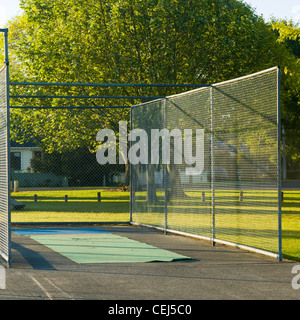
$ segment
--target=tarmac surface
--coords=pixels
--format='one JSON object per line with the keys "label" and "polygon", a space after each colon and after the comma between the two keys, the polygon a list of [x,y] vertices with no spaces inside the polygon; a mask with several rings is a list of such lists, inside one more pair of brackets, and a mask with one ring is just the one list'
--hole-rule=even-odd
{"label": "tarmac surface", "polygon": [[[121,226],[99,226],[100,230],[104,230],[193,258],[188,260],[169,262],[106,264],[78,264],[28,237],[12,233],[12,267],[6,270],[6,289],[0,289],[0,300],[139,300],[289,300],[300,300],[300,290],[292,288],[292,280],[297,274],[292,274],[292,268],[300,263],[289,261],[279,262],[271,258],[233,248],[220,245],[213,246],[207,242],[192,238],[169,234],[165,235],[158,231],[141,227]],[[300,282],[297,277],[294,282]]]}

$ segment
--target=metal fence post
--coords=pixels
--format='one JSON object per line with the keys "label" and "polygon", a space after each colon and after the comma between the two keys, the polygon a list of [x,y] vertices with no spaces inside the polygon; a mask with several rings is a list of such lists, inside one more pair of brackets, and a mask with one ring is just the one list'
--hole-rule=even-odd
{"label": "metal fence post", "polygon": [[7,175],[8,179],[7,184],[8,196],[7,194],[8,200],[8,259],[7,266],[11,268],[11,209],[10,176],[10,117],[9,84],[9,64],[8,43],[8,29],[4,32],[5,44],[5,54],[6,74],[6,91],[7,123]]}
{"label": "metal fence post", "polygon": [[10,228],[11,220],[11,199],[10,166],[10,126],[9,111],[10,107],[9,96],[9,66],[8,43],[8,29],[7,28],[3,29],[0,29],[0,32],[4,32],[4,61],[5,69],[1,69],[5,72],[5,89],[4,93],[5,97],[5,105],[3,105],[3,109],[6,108],[5,113],[5,117],[3,117],[3,124],[6,124],[2,133],[3,141],[3,147],[2,151],[5,153],[5,157],[4,163],[2,167],[3,173],[5,173],[3,181],[6,184],[2,186],[3,188],[2,201],[3,199],[7,203],[3,203],[4,212],[3,212],[6,216],[4,223],[6,230],[2,230],[5,232],[6,236],[4,240],[7,246],[4,254],[7,265],[7,267],[11,267],[11,226]]}
{"label": "metal fence post", "polygon": [[214,164],[214,114],[213,95],[213,86],[211,86],[211,191],[212,197],[211,204],[212,224],[212,241],[213,247],[215,244],[215,186],[214,181],[215,183]]}
{"label": "metal fence post", "polygon": [[[130,211],[130,223],[134,222],[133,221],[132,215],[133,209],[133,202],[134,198],[133,191],[133,167],[130,161],[129,162],[129,166],[130,174],[129,172],[130,178]],[[130,110],[130,131],[132,131],[132,107]],[[132,143],[130,142],[129,142],[130,144]],[[128,156],[127,154],[126,156]]]}
{"label": "metal fence post", "polygon": [[279,261],[282,261],[283,256],[282,251],[282,228],[281,207],[282,198],[281,189],[281,103],[280,98],[281,94],[280,85],[281,87],[280,74],[280,69],[278,66],[277,75],[278,75],[277,82],[277,121],[278,143],[278,174],[278,227],[278,257]]}
{"label": "metal fence post", "polygon": [[[164,190],[165,194],[164,209],[164,232],[166,235],[167,226],[168,222],[167,218],[168,212],[168,192],[167,173],[167,164],[163,164],[163,172]],[[167,99],[164,99],[164,129],[167,129]],[[164,138],[165,140],[165,137]]]}

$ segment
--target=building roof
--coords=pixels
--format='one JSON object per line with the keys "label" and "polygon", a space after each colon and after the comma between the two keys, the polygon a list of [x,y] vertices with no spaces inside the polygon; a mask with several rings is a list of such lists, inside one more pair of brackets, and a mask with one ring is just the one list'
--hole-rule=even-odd
{"label": "building roof", "polygon": [[20,143],[13,141],[10,142],[10,147],[13,148],[38,148],[35,143],[29,142]]}

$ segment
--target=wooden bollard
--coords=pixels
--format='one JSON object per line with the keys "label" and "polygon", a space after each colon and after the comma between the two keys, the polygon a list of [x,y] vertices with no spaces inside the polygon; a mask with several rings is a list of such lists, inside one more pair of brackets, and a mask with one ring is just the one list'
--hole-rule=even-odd
{"label": "wooden bollard", "polygon": [[34,202],[37,202],[37,194],[34,194]]}
{"label": "wooden bollard", "polygon": [[239,200],[242,201],[243,201],[244,195],[243,191],[240,191]]}
{"label": "wooden bollard", "polygon": [[202,202],[205,202],[205,193],[203,190],[202,193],[201,198]]}
{"label": "wooden bollard", "polygon": [[14,192],[18,192],[19,190],[19,181],[15,180],[14,183]]}
{"label": "wooden bollard", "polygon": [[101,202],[101,192],[98,192],[97,194],[97,198],[98,202]]}
{"label": "wooden bollard", "polygon": [[65,201],[67,204],[68,200],[68,195],[65,195]]}

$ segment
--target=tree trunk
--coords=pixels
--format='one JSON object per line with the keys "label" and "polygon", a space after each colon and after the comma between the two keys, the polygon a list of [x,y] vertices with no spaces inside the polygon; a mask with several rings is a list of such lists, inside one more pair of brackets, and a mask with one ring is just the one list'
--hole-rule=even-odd
{"label": "tree trunk", "polygon": [[170,191],[169,197],[174,199],[178,199],[187,197],[187,196],[184,192],[180,177],[179,170],[173,165],[167,165],[167,170],[169,178],[169,184],[171,188],[171,193]]}
{"label": "tree trunk", "polygon": [[146,201],[149,202],[155,202],[157,201],[156,188],[155,181],[155,177],[154,166],[152,165],[147,165],[146,173],[147,175],[147,196]]}

